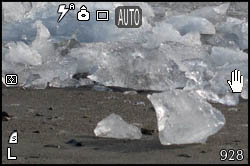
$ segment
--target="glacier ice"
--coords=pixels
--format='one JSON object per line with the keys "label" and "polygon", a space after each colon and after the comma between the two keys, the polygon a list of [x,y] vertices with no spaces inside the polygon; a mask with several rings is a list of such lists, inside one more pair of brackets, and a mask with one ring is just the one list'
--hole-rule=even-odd
{"label": "glacier ice", "polygon": [[199,9],[193,10],[190,14],[190,16],[202,17],[205,18],[215,25],[217,22],[221,22],[225,20],[226,20],[226,13],[230,5],[229,1],[228,3],[224,3],[218,6],[213,6],[203,7]]}
{"label": "glacier ice", "polygon": [[114,113],[112,113],[112,114],[105,118],[99,122],[94,130],[95,135],[99,137],[104,137],[122,139],[140,139],[142,136],[140,129],[133,125],[126,122],[118,115]]}
{"label": "glacier ice", "polygon": [[41,66],[37,66],[31,67],[31,70],[32,74],[36,74],[40,76],[39,78],[31,82],[31,87],[36,87],[36,85],[40,87],[46,87],[49,82],[58,77],[61,81],[68,80],[66,79],[72,78],[73,74],[77,73],[76,72],[77,67],[76,60],[71,58],[72,57],[65,57],[61,59],[60,59],[59,63],[57,62],[51,62],[44,64]]}
{"label": "glacier ice", "polygon": [[188,69],[185,74],[187,78],[189,78],[186,85],[184,89],[189,90],[193,90],[197,92],[200,96],[208,100],[228,105],[237,105],[239,101],[239,94],[233,93],[227,83],[227,80],[231,80],[231,72],[236,69],[240,70],[244,78],[248,79],[248,54],[245,53],[239,50],[234,50],[226,48],[220,47],[212,47],[211,54],[207,56],[202,60],[198,60],[194,61],[195,60],[185,61],[184,63],[187,69]]}
{"label": "glacier ice", "polygon": [[[127,42],[120,43],[116,42],[111,45],[110,47],[110,43],[106,44],[103,44],[96,49],[94,49],[97,53],[98,59],[96,63],[100,63],[99,64],[95,72],[87,77],[94,81],[99,82],[106,86],[114,86],[130,88],[138,90],[163,90],[170,86],[171,87],[184,87],[186,80],[184,73],[180,69],[179,71],[178,65],[170,58],[176,54],[174,49],[170,47],[170,53],[162,49],[145,49],[139,44]],[[82,48],[82,52],[86,51],[86,49]]]}
{"label": "glacier ice", "polygon": [[[3,22],[18,21],[20,21],[25,17],[25,13],[26,15],[32,8],[32,3],[30,2],[15,2],[17,3],[10,2],[7,2],[3,3],[3,12],[4,10]],[[14,11],[16,12],[13,12]]]}
{"label": "glacier ice", "polygon": [[200,46],[201,46],[200,33],[196,32],[190,32],[182,36],[182,38],[180,42],[186,45],[193,46],[197,45]]}
{"label": "glacier ice", "polygon": [[[38,88],[42,89],[46,88],[48,83],[50,83],[54,79],[58,77],[59,80],[63,81],[67,79],[71,78],[77,69],[77,64],[74,58],[65,56],[64,57],[58,56],[54,46],[49,39],[50,39],[50,33],[46,27],[45,27],[41,21],[36,21],[34,25],[37,29],[36,38],[29,45],[24,42],[20,41],[15,43],[14,42],[10,42],[5,45],[6,51],[6,55],[4,55],[3,62],[4,65],[3,70],[4,73],[8,74],[10,70],[14,71],[14,73],[19,75],[20,79],[19,84],[20,86]],[[14,64],[20,66],[19,70],[15,70]],[[14,69],[10,69],[11,65]]]}
{"label": "glacier ice", "polygon": [[[115,40],[124,40],[133,38],[137,39],[137,36],[142,36],[141,33],[151,28],[146,19],[143,16],[144,22],[141,28],[135,30],[123,29],[117,29],[114,23],[114,11],[111,11],[110,16],[110,22],[103,22],[102,27],[95,23],[95,19],[85,24],[80,24],[76,19],[72,19],[74,15],[72,13],[67,15],[62,23],[60,24],[52,20],[58,17],[58,13],[54,12],[53,7],[58,7],[58,3],[32,3],[32,9],[25,12],[27,12],[25,16],[21,18],[17,16],[23,13],[24,9],[17,10],[18,15],[12,15],[6,11],[4,17],[9,20],[13,20],[4,23],[3,30],[3,41],[16,41],[3,45],[5,48],[5,53],[4,58],[6,63],[4,73],[10,72],[10,70],[7,71],[11,65],[15,67],[13,63],[17,64],[21,63],[27,65],[41,65],[36,68],[27,66],[23,66],[23,70],[29,67],[36,75],[37,70],[44,70],[39,75],[43,77],[32,81],[32,85],[26,85],[32,87],[36,84],[43,84],[46,88],[45,84],[55,79],[54,85],[58,87],[60,83],[57,79],[59,72],[49,71],[45,69],[47,64],[51,65],[58,62],[62,59],[61,56],[67,56],[68,52],[74,47],[77,47],[79,42],[96,42],[101,41],[103,42]],[[73,66],[77,65],[77,70],[75,71],[79,73],[84,72],[91,73],[97,66],[94,59],[90,56],[82,61],[78,54],[76,58],[78,60]],[[114,10],[115,3],[88,3],[88,10],[94,12],[96,9],[104,7]],[[52,70],[60,70],[62,66],[60,65],[55,65],[49,68]],[[153,12],[149,10],[144,15],[146,16],[153,16]],[[13,3],[11,4],[6,3],[4,8],[10,8]],[[66,85],[64,80],[60,79],[63,88]],[[143,7],[150,8],[147,4],[142,3]],[[66,71],[70,68],[60,71],[71,73],[71,71]],[[86,84],[89,82],[87,81],[80,83],[80,85]],[[62,41],[60,40],[68,41],[64,46]],[[86,54],[90,53],[91,49],[90,48]],[[76,3],[77,7],[82,3]],[[53,87],[53,82],[49,84]],[[85,29],[84,31],[80,31],[80,29]],[[21,9],[23,4],[20,4]],[[48,8],[49,4],[52,6]],[[72,54],[73,57],[76,57]],[[13,73],[20,74],[15,72]]]}
{"label": "glacier ice", "polygon": [[157,93],[147,96],[155,108],[156,114],[159,133],[159,137],[161,144],[165,145],[178,144],[200,143],[204,143],[210,135],[217,133],[225,124],[225,119],[222,113],[218,110],[214,108],[208,103],[193,92],[186,91],[180,90],[169,89],[161,93]]}
{"label": "glacier ice", "polygon": [[[109,43],[107,44],[95,44],[95,46],[92,45],[91,52],[86,49],[91,47],[89,43],[86,47],[86,43],[81,49],[73,49],[70,54],[72,57],[78,57],[78,60],[89,62],[89,58],[95,61],[98,67],[91,67],[96,70],[87,78],[89,78],[94,81],[99,82],[107,86],[116,86],[136,89],[139,90],[163,90],[168,87],[172,87],[176,88],[180,87],[184,87],[187,80],[184,75],[185,67],[181,62],[188,59],[201,58],[207,56],[208,54],[207,50],[199,46],[186,45],[181,42],[172,42],[170,41],[161,43],[159,47],[151,49],[146,48],[138,44],[127,42],[123,42],[123,44],[116,43],[112,43],[112,48]],[[149,64],[151,68],[148,68]]]}
{"label": "glacier ice", "polygon": [[[165,54],[165,56],[173,60],[175,60],[174,61],[182,71],[186,71],[187,69],[183,62],[185,61],[197,59],[203,59],[209,55],[209,49],[205,47],[201,47],[199,44],[189,45],[185,44],[184,40],[181,42],[165,42],[160,45],[159,50]],[[184,39],[186,35],[186,37],[188,41],[188,38],[194,38],[192,37],[194,36],[187,34],[183,37]],[[197,33],[194,33],[194,35],[196,34],[197,36]],[[187,35],[190,36],[188,37],[187,36]]]}
{"label": "glacier ice", "polygon": [[183,35],[189,32],[198,32],[201,34],[211,34],[209,35],[215,34],[215,28],[213,24],[206,19],[205,18],[190,16],[183,15],[179,15],[177,16],[173,16],[167,19],[167,23],[171,24]]}
{"label": "glacier ice", "polygon": [[47,40],[50,38],[50,34],[47,28],[43,25],[41,21],[37,21],[35,25],[37,25],[37,34],[35,40],[30,44],[26,44],[26,43],[22,41],[14,42],[10,42],[5,45],[8,49],[4,60],[9,61],[7,62],[22,63],[28,65],[40,65],[44,62],[46,62],[50,59],[47,58],[53,59],[50,57],[53,57],[55,53],[54,47],[52,43]]}
{"label": "glacier ice", "polygon": [[[63,88],[66,87],[76,87],[74,88],[81,86],[89,85],[93,85],[94,84],[93,81],[92,81],[89,79],[82,79],[82,78],[78,80],[70,78],[68,78],[64,80],[60,80],[60,78],[58,77],[56,77],[52,79],[49,83],[49,87]],[[46,88],[45,86],[44,88]]]}
{"label": "glacier ice", "polygon": [[147,42],[142,45],[146,48],[155,48],[159,47],[161,43],[168,41],[170,41],[182,43],[189,46],[201,45],[200,36],[201,35],[197,32],[190,32],[182,36],[179,31],[176,30],[173,26],[173,25],[163,22],[159,22],[161,23],[155,23],[155,25],[152,29],[152,33],[148,33],[145,38],[145,39]]}
{"label": "glacier ice", "polygon": [[[217,6],[209,6],[190,11],[180,11],[161,5],[153,9],[149,4],[137,2],[101,3],[84,3],[93,16],[96,10],[105,8],[110,11],[110,21],[98,23],[94,19],[84,23],[75,20],[77,10],[70,11],[59,24],[55,20],[59,19],[56,11],[60,2],[25,2],[11,3],[3,3],[2,30],[2,81],[4,81],[5,74],[14,73],[19,75],[19,86],[36,88],[57,87],[75,87],[99,84],[106,86],[116,86],[141,90],[158,90],[163,91],[169,88],[182,88],[196,92],[202,97],[210,101],[231,105],[236,105],[239,101],[239,96],[247,99],[247,90],[243,88],[242,94],[232,94],[226,80],[230,79],[230,72],[236,68],[244,74],[244,80],[248,80],[248,55],[247,51],[248,47],[248,21],[229,12],[230,3],[223,3]],[[139,5],[143,11],[143,25],[137,29],[118,29],[114,23],[114,11],[116,7],[123,5]],[[75,73],[87,73],[89,78],[82,78],[77,80],[72,77]],[[76,8],[80,8],[83,3],[77,1]],[[167,15],[163,16],[165,9]],[[162,18],[157,18],[160,13]]]}
{"label": "glacier ice", "polygon": [[245,53],[239,50],[234,50],[222,47],[212,47],[210,56],[207,56],[207,58],[212,65],[215,66],[221,66],[227,64],[234,64],[242,62],[243,62],[247,63],[244,65],[248,65],[248,54]]}
{"label": "glacier ice", "polygon": [[232,91],[231,89],[226,82],[226,81],[231,79],[231,72],[236,69],[240,70],[245,79],[247,79],[248,75],[247,76],[248,70],[248,66],[245,64],[247,63],[241,62],[243,63],[231,64],[232,65],[227,64],[220,67],[216,67],[215,70],[218,70],[215,72],[214,70],[214,75],[212,79],[208,81],[209,85],[208,85],[199,91],[200,92],[207,92],[202,94],[202,96],[211,101],[220,103],[233,106],[233,105],[237,105],[239,102],[239,95],[241,94],[236,93],[232,93]]}
{"label": "glacier ice", "polygon": [[223,33],[226,39],[229,40],[235,41],[239,47],[239,48],[243,50],[248,49],[248,22],[234,18],[229,17],[226,22],[223,22],[219,24],[216,28],[216,29],[218,32],[219,33]]}
{"label": "glacier ice", "polygon": [[181,40],[181,36],[179,32],[170,24],[168,24],[164,22],[159,22],[161,23],[156,23],[155,27],[153,28],[151,33],[145,34],[152,40],[147,40],[145,44],[144,42],[143,45],[145,48],[150,48],[150,47],[154,48],[159,46],[162,42],[167,41],[179,41]]}
{"label": "glacier ice", "polygon": [[35,40],[31,42],[31,48],[35,49],[41,55],[43,63],[44,62],[46,62],[52,60],[53,57],[54,59],[56,52],[53,44],[50,40],[51,35],[50,34],[49,30],[45,27],[41,21],[36,21],[34,25],[35,26],[36,26],[37,31]]}
{"label": "glacier ice", "polygon": [[239,45],[231,38],[228,38],[226,34],[222,33],[216,33],[215,35],[211,36],[210,35],[206,41],[209,45],[214,46],[224,47],[231,48],[236,49],[234,50],[240,49]]}
{"label": "glacier ice", "polygon": [[41,65],[42,63],[42,58],[40,54],[34,49],[30,47],[26,44],[23,42],[19,42],[13,43],[15,42],[11,42],[6,45],[9,49],[7,54],[6,55],[4,60],[5,60],[8,62],[16,63],[20,63],[28,65]]}

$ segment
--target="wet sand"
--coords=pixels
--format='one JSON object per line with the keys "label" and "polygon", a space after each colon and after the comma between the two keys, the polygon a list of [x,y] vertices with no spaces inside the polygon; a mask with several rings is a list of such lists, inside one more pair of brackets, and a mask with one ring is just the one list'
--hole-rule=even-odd
{"label": "wet sand", "polygon": [[[116,163],[202,163],[248,163],[248,100],[241,100],[236,111],[230,107],[219,104],[212,104],[217,108],[222,111],[226,119],[226,125],[217,133],[209,138],[205,144],[178,145],[164,146],[160,144],[157,134],[157,126],[155,113],[151,103],[146,97],[146,93],[141,93],[134,95],[126,95],[121,92],[110,92],[92,91],[87,88],[68,88],[62,89],[50,88],[43,90],[12,88],[8,88],[2,87],[2,110],[12,116],[10,120],[6,121],[2,121],[2,163],[26,163],[30,164],[37,163]],[[116,113],[130,123],[140,123],[142,128],[155,131],[150,135],[143,135],[142,139],[138,140],[121,140],[95,137],[93,131],[97,123],[111,113]],[[235,150],[242,149],[244,158],[242,161],[220,161],[220,149],[230,150],[229,149]],[[18,132],[18,144],[8,144],[8,138],[11,132],[16,129]],[[11,156],[17,156],[17,160],[7,160],[7,147],[11,147]],[[236,160],[236,153],[232,158]]]}

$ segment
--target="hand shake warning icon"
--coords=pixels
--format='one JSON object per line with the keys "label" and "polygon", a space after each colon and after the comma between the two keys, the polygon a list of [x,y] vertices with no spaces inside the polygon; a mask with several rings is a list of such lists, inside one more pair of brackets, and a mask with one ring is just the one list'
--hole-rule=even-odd
{"label": "hand shake warning icon", "polygon": [[236,69],[235,70],[231,72],[231,81],[227,80],[227,82],[232,90],[232,93],[240,93],[242,92],[243,84],[243,75],[240,75],[240,71]]}

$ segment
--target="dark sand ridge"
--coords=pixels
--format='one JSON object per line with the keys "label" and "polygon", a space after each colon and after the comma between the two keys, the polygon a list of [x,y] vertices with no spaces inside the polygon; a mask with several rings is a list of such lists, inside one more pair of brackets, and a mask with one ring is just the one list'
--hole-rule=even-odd
{"label": "dark sand ridge", "polygon": [[[226,119],[226,125],[217,133],[209,138],[206,144],[177,145],[167,146],[161,145],[156,132],[151,135],[143,135],[142,139],[138,140],[121,140],[95,137],[93,131],[99,121],[112,113],[116,113],[129,123],[140,123],[144,129],[153,130],[157,130],[156,118],[154,110],[151,103],[146,97],[146,93],[141,93],[134,95],[125,95],[121,92],[110,92],[92,91],[87,88],[68,88],[62,89],[50,88],[43,90],[33,90],[31,89],[23,90],[19,88],[2,88],[2,110],[13,116],[10,121],[2,121],[2,157],[3,163],[248,163],[248,100],[241,100],[237,107],[238,111],[228,109],[233,108],[219,104],[212,104],[217,108],[222,111]],[[244,160],[240,162],[238,161],[220,161],[220,156],[219,154],[221,149],[232,149],[236,150],[241,149],[244,151]],[[19,141],[17,145],[11,145],[7,144],[9,135],[14,129],[18,130]],[[7,152],[7,146],[12,148],[12,155],[18,156],[18,160],[10,161],[6,160]],[[143,101],[145,105],[137,103]]]}

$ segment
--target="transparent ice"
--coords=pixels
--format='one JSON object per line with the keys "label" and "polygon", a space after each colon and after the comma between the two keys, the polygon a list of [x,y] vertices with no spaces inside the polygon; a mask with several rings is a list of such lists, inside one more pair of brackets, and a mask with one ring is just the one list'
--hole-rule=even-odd
{"label": "transparent ice", "polygon": [[189,14],[192,16],[201,17],[205,18],[215,25],[216,23],[224,21],[226,18],[226,14],[228,9],[230,5],[229,1],[228,3],[224,3],[218,6],[214,6],[204,7],[194,10]]}
{"label": "transparent ice", "polygon": [[182,15],[178,15],[180,16],[173,16],[167,19],[167,23],[172,24],[174,28],[175,28],[183,35],[189,32],[198,32],[201,34],[215,34],[215,28],[213,24],[206,19],[204,18],[192,16]]}
{"label": "transparent ice", "polygon": [[[127,42],[120,43],[116,42],[117,43],[99,45],[99,47],[93,50],[98,51],[97,55],[99,58],[95,62],[100,63],[98,67],[94,73],[87,77],[94,81],[99,82],[107,86],[115,86],[122,87],[131,88],[139,90],[163,90],[170,86],[176,88],[185,86],[186,79],[184,73],[179,68],[177,64],[169,58],[175,54],[174,49],[170,50],[170,53],[167,52],[158,48],[154,49],[145,49],[139,44]],[[87,49],[82,48],[82,52]]]}
{"label": "transparent ice", "polygon": [[195,90],[202,97],[213,102],[217,102],[228,105],[237,105],[239,101],[239,94],[233,93],[231,89],[227,83],[227,80],[231,80],[231,72],[236,69],[240,70],[242,75],[243,75],[244,79],[248,79],[248,54],[238,50],[234,50],[226,48],[218,47],[213,47],[211,50],[211,54],[202,60],[192,60],[183,62],[188,70],[184,75],[191,80],[188,80],[186,85],[184,89],[189,90]]}
{"label": "transparent ice", "polygon": [[120,116],[114,113],[112,113],[112,114],[102,120],[103,121],[98,122],[97,126],[94,130],[95,135],[99,137],[104,137],[122,139],[140,139],[142,136],[142,134],[139,128],[131,124],[129,124],[123,120]]}
{"label": "transparent ice", "polygon": [[160,93],[156,93],[148,96],[148,98],[154,106],[156,113],[158,127],[159,133],[159,137],[161,144],[165,145],[178,144],[201,143],[206,142],[207,138],[212,135],[216,133],[223,127],[225,123],[225,119],[222,113],[218,110],[212,107],[211,105],[201,98],[194,92],[179,90],[170,89]]}
{"label": "transparent ice", "polygon": [[215,46],[226,47],[236,49],[241,49],[243,50],[248,49],[248,22],[244,21],[246,20],[241,20],[237,18],[232,17],[228,17],[222,22],[218,22],[216,25],[216,34],[208,37],[207,43],[212,45]]}
{"label": "transparent ice", "polygon": [[243,50],[248,49],[248,22],[247,22],[244,20],[240,20],[236,18],[228,17],[226,21],[227,22],[223,22],[217,25],[216,29],[218,34],[222,33],[224,36],[225,40],[230,40],[235,42],[236,44],[237,42],[238,47]]}
{"label": "transparent ice", "polygon": [[145,39],[147,42],[142,45],[146,48],[154,48],[159,47],[159,46],[162,42],[169,41],[177,42],[182,43],[189,46],[201,45],[200,36],[201,35],[197,32],[190,32],[182,36],[181,36],[180,32],[176,30],[173,26],[173,25],[163,22],[157,22],[153,28],[152,29],[152,33],[148,33],[145,38]]}

